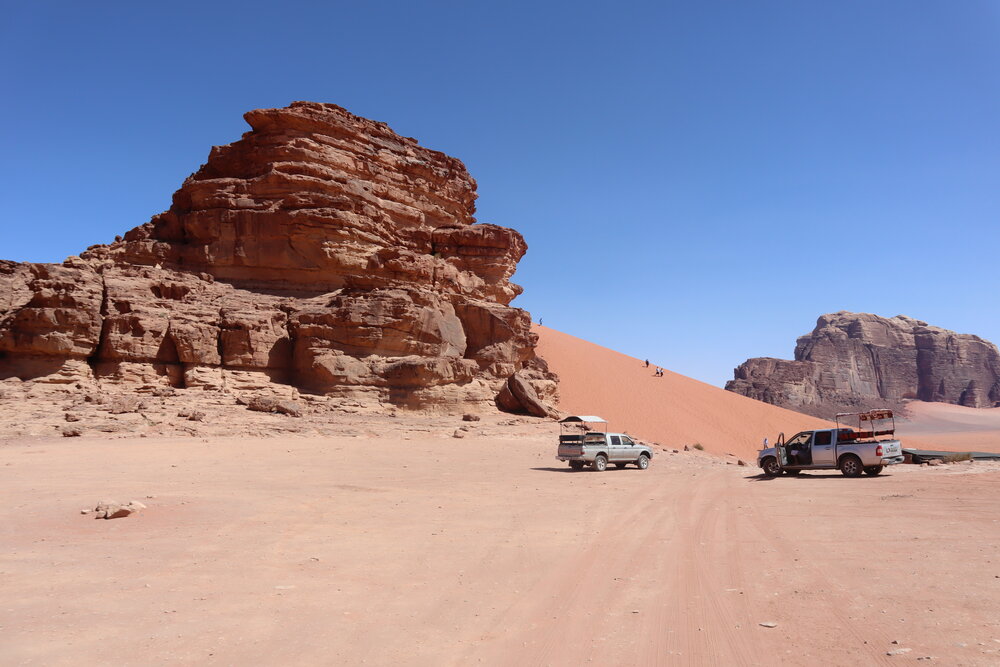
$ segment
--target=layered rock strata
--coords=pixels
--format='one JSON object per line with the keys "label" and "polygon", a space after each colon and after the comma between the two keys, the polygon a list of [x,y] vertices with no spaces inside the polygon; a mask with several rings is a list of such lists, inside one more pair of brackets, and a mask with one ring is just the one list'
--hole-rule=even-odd
{"label": "layered rock strata", "polygon": [[1000,406],[1000,353],[995,345],[974,335],[959,334],[901,315],[891,318],[843,312],[820,316],[813,332],[798,339],[793,361],[769,358],[751,358],[735,369],[735,379],[727,383],[726,389],[759,400],[828,419],[835,413],[885,405],[898,407],[907,399],[952,403],[977,408]]}
{"label": "layered rock strata", "polygon": [[208,162],[182,184],[169,209],[110,244],[94,246],[60,265],[0,262],[0,379],[11,377],[53,383],[97,382],[126,385],[251,390],[286,384],[312,392],[373,399],[413,408],[492,405],[513,376],[529,384],[542,402],[554,399],[556,382],[536,354],[529,313],[508,304],[522,289],[509,280],[528,247],[516,230],[475,222],[476,183],[461,162],[396,134],[384,124],[358,117],[335,105],[297,102],[286,108],[249,111],[244,117],[253,129],[232,145],[212,148]]}

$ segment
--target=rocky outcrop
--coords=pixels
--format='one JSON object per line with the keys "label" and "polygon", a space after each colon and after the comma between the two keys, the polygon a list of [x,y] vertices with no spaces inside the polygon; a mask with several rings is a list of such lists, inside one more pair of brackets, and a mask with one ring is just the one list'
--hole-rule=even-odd
{"label": "rocky outcrop", "polygon": [[540,399],[527,378],[519,373],[509,377],[497,397],[497,405],[501,410],[518,413],[526,413],[538,417],[558,417],[557,412]]}
{"label": "rocky outcrop", "polygon": [[172,207],[110,245],[97,245],[59,265],[0,262],[0,376],[53,383],[100,383],[248,391],[289,384],[309,392],[364,398],[415,408],[492,405],[510,378],[520,371],[542,402],[555,398],[555,379],[535,355],[529,313],[508,304],[523,290],[509,280],[528,247],[516,230],[475,222],[476,184],[461,162],[396,134],[384,124],[357,117],[334,105],[297,102],[286,108],[251,111],[244,116],[253,129],[232,145],[213,148],[207,162],[174,194]]}
{"label": "rocky outcrop", "polygon": [[995,345],[974,335],[959,334],[901,315],[891,318],[843,312],[820,316],[813,332],[798,339],[793,361],[768,358],[751,358],[735,369],[735,379],[727,383],[726,389],[756,399],[828,419],[834,413],[884,405],[899,406],[907,399],[944,402],[979,408],[1000,405],[1000,353]]}

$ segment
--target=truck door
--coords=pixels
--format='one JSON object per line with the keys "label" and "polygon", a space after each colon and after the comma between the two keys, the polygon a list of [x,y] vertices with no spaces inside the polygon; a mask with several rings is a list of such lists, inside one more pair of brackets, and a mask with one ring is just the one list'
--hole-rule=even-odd
{"label": "truck door", "polygon": [[833,442],[833,431],[829,430],[815,431],[812,447],[812,464],[816,466],[828,466],[832,467],[835,465],[836,457],[835,446]]}
{"label": "truck door", "polygon": [[780,468],[788,465],[787,452],[784,438],[784,434],[782,431],[779,435],[775,445],[775,454]]}
{"label": "truck door", "polygon": [[629,436],[621,435],[622,447],[621,452],[622,460],[624,461],[633,462],[637,457],[636,446],[633,440]]}
{"label": "truck door", "polygon": [[813,432],[809,431],[805,431],[797,434],[787,441],[776,445],[777,458],[781,466],[799,466],[808,465],[808,457],[809,445],[813,436]]}
{"label": "truck door", "polygon": [[620,435],[610,435],[609,460],[616,462],[623,460],[623,448]]}

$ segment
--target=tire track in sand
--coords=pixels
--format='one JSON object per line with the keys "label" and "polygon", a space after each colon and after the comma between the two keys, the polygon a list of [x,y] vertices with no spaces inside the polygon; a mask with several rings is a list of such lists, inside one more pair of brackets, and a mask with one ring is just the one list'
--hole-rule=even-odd
{"label": "tire track in sand", "polygon": [[[657,557],[660,542],[676,532],[674,498],[663,499],[663,475],[650,475],[613,506],[602,511],[604,515],[593,527],[599,533],[571,557],[549,566],[549,572],[542,584],[496,619],[497,626],[517,629],[495,647],[504,661],[536,665],[577,665],[592,658],[595,663],[616,664],[635,663],[644,652],[652,636],[641,630],[639,619],[623,618],[629,598],[639,591],[647,590],[644,585],[652,572],[662,575],[666,568],[665,561]],[[626,636],[619,632],[623,624],[635,624],[635,631]],[[470,650],[465,657],[474,659],[482,654]],[[537,619],[525,628],[526,619]],[[667,487],[674,496],[678,489]],[[634,659],[625,659],[630,652]]]}

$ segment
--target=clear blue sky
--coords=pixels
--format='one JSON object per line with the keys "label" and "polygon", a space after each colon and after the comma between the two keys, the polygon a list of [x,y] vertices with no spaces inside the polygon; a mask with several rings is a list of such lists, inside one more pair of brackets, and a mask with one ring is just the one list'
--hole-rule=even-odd
{"label": "clear blue sky", "polygon": [[819,314],[843,309],[913,317],[1000,343],[997,268],[1000,244],[1000,4],[994,1],[840,0],[637,2],[167,2],[46,2],[6,3],[0,29],[2,73],[0,258],[53,262],[122,233],[168,207],[173,190],[206,159],[210,146],[236,141],[246,129],[242,112],[304,100],[334,102],[463,160],[479,183],[479,220],[517,228],[530,244],[515,279],[527,289],[516,302],[555,328],[711,383],[721,385],[747,356],[790,356],[797,336],[811,330]]}

